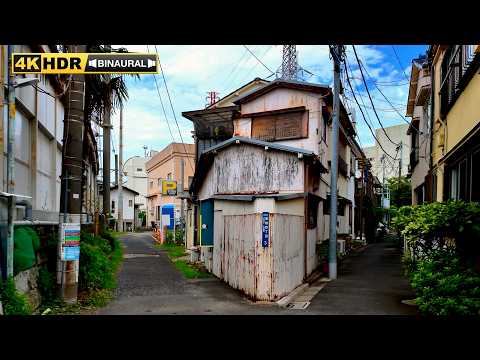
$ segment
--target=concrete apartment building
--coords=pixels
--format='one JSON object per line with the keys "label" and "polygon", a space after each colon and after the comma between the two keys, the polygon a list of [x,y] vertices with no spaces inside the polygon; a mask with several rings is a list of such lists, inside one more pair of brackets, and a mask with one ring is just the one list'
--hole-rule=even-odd
{"label": "concrete apartment building", "polygon": [[[178,186],[181,182],[181,161],[183,158],[184,166],[183,191],[188,191],[188,187],[194,174],[195,164],[195,144],[171,143],[166,147],[146,162],[146,170],[148,178],[147,191],[147,226],[149,226],[153,220],[157,225],[161,225],[161,207],[168,204],[175,205],[175,217],[180,218],[180,212],[181,200],[175,196],[162,195],[162,181],[167,180],[176,181]],[[179,188],[176,191],[181,192]]]}
{"label": "concrete apartment building", "polygon": [[402,166],[401,173],[403,177],[408,174],[410,159],[410,139],[407,133],[410,125],[406,124],[394,125],[396,126],[385,127],[385,132],[381,128],[375,130],[375,135],[378,140],[385,151],[392,156],[397,158],[396,162],[388,156],[384,156],[384,160],[382,163],[382,158],[384,154],[383,150],[377,143],[373,146],[362,148],[367,158],[371,162],[372,166],[371,172],[375,175],[382,184],[385,175],[385,181],[392,177],[398,177],[399,173],[399,165],[400,151],[397,151],[397,146],[390,141],[388,137],[394,142],[398,144],[401,142],[403,146],[402,157]]}

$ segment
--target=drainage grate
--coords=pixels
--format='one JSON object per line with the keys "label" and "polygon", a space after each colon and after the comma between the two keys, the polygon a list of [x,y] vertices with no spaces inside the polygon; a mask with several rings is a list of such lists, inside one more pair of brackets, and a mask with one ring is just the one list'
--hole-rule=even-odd
{"label": "drainage grate", "polygon": [[294,303],[289,303],[286,307],[290,309],[298,310],[302,310],[307,308],[310,304],[310,302],[292,302]]}

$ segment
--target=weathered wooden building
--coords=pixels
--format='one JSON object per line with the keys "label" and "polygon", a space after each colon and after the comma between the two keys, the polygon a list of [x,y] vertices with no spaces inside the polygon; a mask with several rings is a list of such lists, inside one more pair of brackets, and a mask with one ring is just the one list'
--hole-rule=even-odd
{"label": "weathered wooden building", "polygon": [[[190,189],[192,206],[187,224],[187,233],[193,235],[193,245],[201,248],[201,257],[209,270],[232,286],[242,290],[254,299],[275,300],[297,287],[320,263],[320,245],[329,239],[329,224],[330,177],[328,173],[330,165],[331,123],[333,108],[333,96],[329,86],[295,81],[275,80],[245,91],[226,105],[182,113],[193,122],[196,132],[201,130],[202,138],[196,137],[197,147],[201,140],[195,176]],[[340,242],[350,240],[354,235],[355,181],[356,159],[364,154],[357,145],[353,151],[355,130],[342,104],[340,114],[338,200],[339,198],[337,231]],[[262,213],[268,213],[270,244],[263,248]],[[210,145],[205,143],[213,139]]]}
{"label": "weathered wooden building", "polygon": [[322,200],[318,194],[319,174],[326,171],[314,153],[303,149],[241,137],[234,137],[205,151],[199,159],[199,167],[191,189],[197,196],[200,206],[200,243],[202,247],[202,255],[208,270],[234,287],[243,291],[254,299],[273,300],[285,295],[299,285],[316,265],[316,237],[308,237],[307,232],[318,227],[318,204]]}

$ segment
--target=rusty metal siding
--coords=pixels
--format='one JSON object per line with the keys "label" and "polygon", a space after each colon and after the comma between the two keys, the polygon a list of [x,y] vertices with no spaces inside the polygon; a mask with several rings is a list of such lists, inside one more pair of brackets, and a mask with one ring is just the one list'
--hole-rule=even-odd
{"label": "rusty metal siding", "polygon": [[273,268],[272,288],[273,288],[271,300],[279,299],[287,294],[296,287],[302,283],[304,275],[304,242],[303,238],[304,220],[304,216],[299,216],[279,214],[270,214],[271,219],[273,258],[272,262]]}
{"label": "rusty metal siding", "polygon": [[231,286],[242,291],[251,297],[255,297],[256,281],[255,273],[256,255],[255,245],[256,239],[255,232],[255,228],[260,229],[260,214],[247,214],[243,215],[227,215],[223,216],[224,222],[224,238],[219,244],[219,254],[217,271],[221,278]]}
{"label": "rusty metal siding", "polygon": [[215,238],[213,252],[213,263],[212,272],[234,288],[240,290],[253,299],[270,301],[279,299],[301,284],[304,277],[304,242],[302,237],[304,217],[302,216],[270,213],[270,245],[264,249],[261,244],[261,213],[237,215],[223,215],[221,211],[215,211]]}

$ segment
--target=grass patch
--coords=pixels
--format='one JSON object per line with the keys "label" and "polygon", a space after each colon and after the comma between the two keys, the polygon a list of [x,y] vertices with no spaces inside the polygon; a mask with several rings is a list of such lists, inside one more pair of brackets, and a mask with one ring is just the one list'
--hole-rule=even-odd
{"label": "grass patch", "polygon": [[189,279],[206,278],[211,277],[211,275],[207,272],[201,269],[197,266],[193,264],[189,264],[187,261],[183,260],[178,260],[173,262],[176,268],[180,271],[185,278]]}
{"label": "grass patch", "polygon": [[188,255],[187,254],[183,245],[178,245],[171,243],[165,243],[163,244],[155,244],[155,247],[159,249],[166,250],[167,250],[167,254],[170,259],[175,259],[184,256]]}
{"label": "grass patch", "polygon": [[154,244],[157,249],[167,250],[167,255],[174,265],[182,274],[185,278],[190,279],[207,278],[212,276],[200,266],[195,264],[192,264],[187,261],[179,259],[180,258],[187,255],[184,245],[177,245],[173,243],[166,243],[162,244]]}

